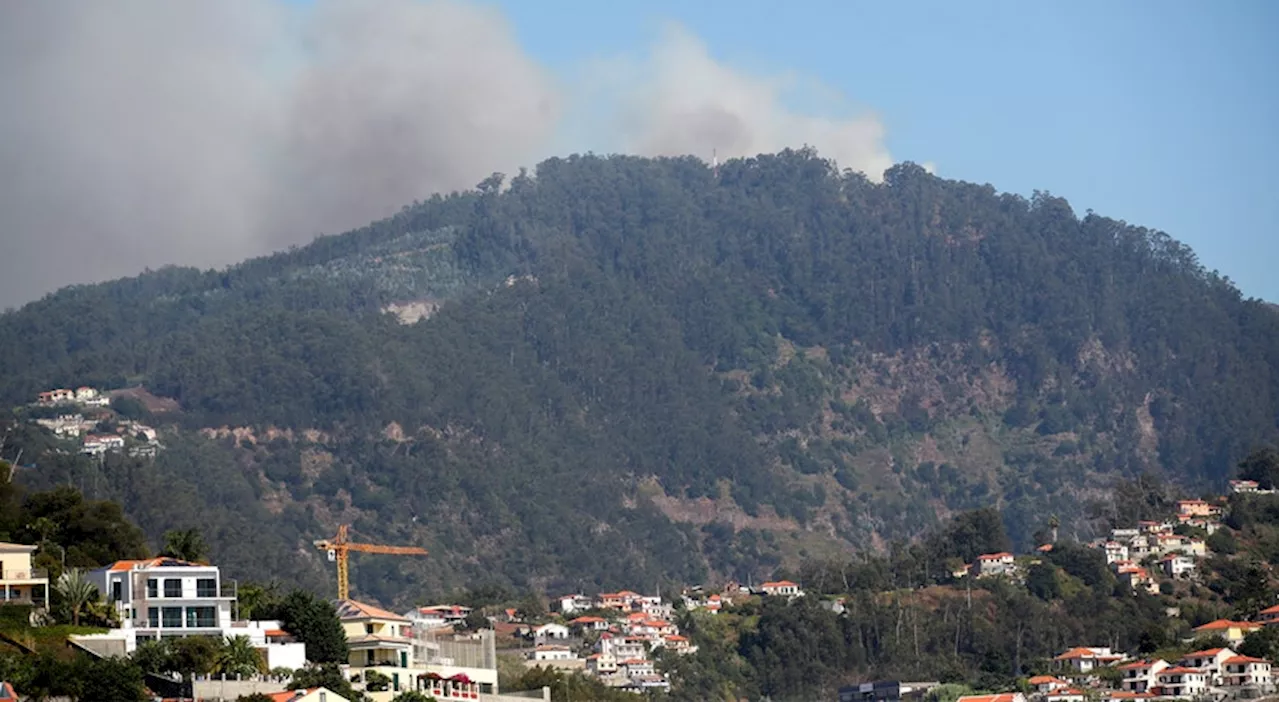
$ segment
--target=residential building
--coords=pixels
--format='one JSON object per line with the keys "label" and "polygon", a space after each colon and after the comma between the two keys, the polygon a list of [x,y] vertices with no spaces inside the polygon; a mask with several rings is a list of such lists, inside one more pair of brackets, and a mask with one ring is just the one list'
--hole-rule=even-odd
{"label": "residential building", "polygon": [[586,669],[588,672],[601,677],[612,675],[618,672],[618,665],[616,659],[609,655],[596,653],[587,657],[586,662]]}
{"label": "residential building", "polygon": [[1162,671],[1170,666],[1169,662],[1159,659],[1152,660],[1141,660],[1119,666],[1122,675],[1121,682],[1121,689],[1126,691],[1142,693],[1147,692],[1156,686],[1156,676]]}
{"label": "residential building", "polygon": [[688,638],[677,634],[669,634],[662,637],[658,644],[679,654],[696,653],[697,647],[692,645]]}
{"label": "residential building", "polygon": [[1117,569],[1117,578],[1134,591],[1143,591],[1153,595],[1159,592],[1158,584],[1150,576],[1145,568],[1132,565],[1126,565]]}
{"label": "residential building", "polygon": [[601,654],[608,655],[619,661],[638,658],[643,658],[647,655],[649,647],[645,639],[634,637],[618,637],[606,633],[601,635],[601,638],[597,645]]}
{"label": "residential building", "polygon": [[1020,692],[1006,693],[986,695],[979,695],[961,696],[957,698],[956,702],[1026,702],[1025,696]]}
{"label": "residential building", "polygon": [[1256,481],[1250,480],[1229,480],[1229,486],[1231,493],[1258,493],[1259,485]]}
{"label": "residential building", "polygon": [[273,702],[350,702],[347,698],[323,687],[306,689],[291,690],[265,695]]}
{"label": "residential building", "polygon": [[1129,559],[1129,554],[1127,545],[1114,541],[1108,541],[1103,544],[1103,548],[1106,558],[1107,563],[1110,564],[1120,561],[1125,561]]}
{"label": "residential building", "polygon": [[1280,605],[1273,605],[1260,611],[1258,615],[1258,620],[1265,625],[1277,625],[1280,621]]}
{"label": "residential building", "polygon": [[1178,513],[1182,515],[1198,516],[1202,517],[1215,516],[1221,514],[1221,507],[1199,499],[1181,500],[1177,502],[1178,509]]}
{"label": "residential building", "polygon": [[1010,574],[1016,566],[1013,554],[1006,552],[998,552],[1000,553],[985,554],[978,556],[973,566],[973,575],[980,578],[985,577]]}
{"label": "residential building", "polygon": [[423,629],[436,629],[454,626],[463,623],[472,610],[472,608],[454,604],[443,604],[419,607],[406,613],[404,617],[408,619],[417,627]]}
{"label": "residential building", "polygon": [[78,437],[86,430],[95,426],[96,422],[87,422],[82,414],[67,414],[51,419],[43,418],[34,420],[37,424],[48,429],[58,436],[63,437]]}
{"label": "residential building", "polygon": [[1222,667],[1225,661],[1238,655],[1229,648],[1216,648],[1189,653],[1182,657],[1179,662],[1179,667],[1192,668],[1202,671],[1206,674],[1206,684],[1215,684],[1221,677]]}
{"label": "residential building", "polygon": [[770,596],[776,596],[795,597],[803,594],[798,584],[785,580],[780,581],[766,582],[760,586],[760,591],[764,594]]}
{"label": "residential building", "polygon": [[1263,624],[1259,622],[1248,622],[1220,619],[1192,629],[1198,637],[1211,636],[1220,636],[1231,645],[1239,645],[1248,633],[1262,628]]}
{"label": "residential building", "polygon": [[1042,694],[1069,687],[1069,683],[1054,676],[1044,675],[1038,675],[1028,679],[1028,684],[1038,693]]}
{"label": "residential building", "polygon": [[1196,567],[1195,561],[1192,557],[1178,553],[1172,553],[1162,558],[1160,562],[1161,568],[1168,577],[1173,578],[1183,578],[1194,572]]}
{"label": "residential building", "polygon": [[37,546],[4,542],[0,542],[0,604],[21,604],[42,607],[47,605],[49,594],[49,583],[46,570],[32,568],[32,558]]}
{"label": "residential building", "polygon": [[1136,692],[1120,690],[1111,690],[1106,692],[1106,699],[1110,702],[1128,702],[1132,700],[1145,700],[1155,698],[1154,692]]}
{"label": "residential building", "polygon": [[1238,655],[1225,659],[1222,664],[1221,675],[1222,684],[1229,686],[1242,686],[1251,685],[1262,686],[1267,685],[1271,682],[1272,674],[1272,667],[1269,661],[1260,658]]}
{"label": "residential building", "polygon": [[530,653],[530,660],[538,662],[557,661],[564,661],[577,660],[577,656],[569,646],[562,645],[544,644],[535,647]]}
{"label": "residential building", "polygon": [[1086,673],[1097,667],[1107,666],[1123,660],[1124,656],[1120,654],[1114,654],[1109,647],[1075,647],[1053,658],[1059,667],[1072,670],[1079,673]]}
{"label": "residential building", "polygon": [[623,659],[619,664],[620,669],[627,677],[632,678],[640,676],[651,676],[655,674],[654,663],[648,659],[640,658]]}
{"label": "residential building", "polygon": [[1055,690],[1044,695],[1044,702],[1085,702],[1085,695],[1082,690],[1074,688],[1063,688]]}
{"label": "residential building", "polygon": [[1190,698],[1200,696],[1206,692],[1209,684],[1206,672],[1197,668],[1180,666],[1163,669],[1157,676],[1156,694],[1165,697]]}
{"label": "residential building", "polygon": [[75,391],[63,388],[38,393],[37,400],[39,404],[49,405],[53,404],[70,403],[75,401]]}
{"label": "residential building", "polygon": [[108,451],[121,449],[125,446],[125,441],[124,437],[113,434],[89,434],[84,437],[80,453],[91,455],[102,455]]}
{"label": "residential building", "polygon": [[592,616],[581,616],[568,622],[569,630],[584,631],[606,631],[609,627],[609,621],[603,618]]}
{"label": "residential building", "polygon": [[88,572],[86,577],[119,613],[122,629],[134,631],[128,650],[132,651],[137,641],[194,635],[227,636],[232,627],[232,593],[224,591],[217,566],[164,557],[140,560],[123,560]]}
{"label": "residential building", "polygon": [[376,671],[391,680],[390,692],[396,693],[415,688],[417,676],[428,672],[416,665],[414,657],[413,624],[408,618],[371,605],[348,599],[335,602],[336,611],[346,636],[349,653],[348,663],[352,675],[359,674],[362,678],[368,671]]}
{"label": "residential building", "polygon": [[632,611],[643,597],[639,594],[628,590],[624,590],[616,593],[602,593],[599,597],[599,607],[607,609],[613,609],[623,611]]}
{"label": "residential building", "polygon": [[563,640],[569,637],[569,628],[564,625],[556,623],[547,623],[533,629],[534,638],[536,642],[541,643],[552,640]]}
{"label": "residential building", "polygon": [[561,613],[565,615],[569,615],[581,611],[594,608],[594,601],[589,597],[583,594],[570,594],[561,596],[558,600],[558,608]]}
{"label": "residential building", "polygon": [[838,692],[838,702],[911,702],[923,699],[928,691],[938,686],[939,682],[906,682],[894,680],[861,683],[840,688]]}

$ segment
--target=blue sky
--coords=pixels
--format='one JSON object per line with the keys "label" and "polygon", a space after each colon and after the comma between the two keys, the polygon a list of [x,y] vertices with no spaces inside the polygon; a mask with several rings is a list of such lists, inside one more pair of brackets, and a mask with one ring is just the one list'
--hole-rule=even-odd
{"label": "blue sky", "polygon": [[616,55],[644,53],[668,22],[678,22],[703,41],[714,59],[751,74],[793,73],[823,82],[856,106],[876,112],[887,130],[886,143],[895,161],[933,162],[943,177],[990,183],[998,189],[1025,194],[1039,188],[1067,198],[1081,216],[1086,210],[1165,231],[1194,248],[1205,266],[1231,277],[1246,295],[1277,300],[1277,206],[1277,3],[1256,2],[1123,1],[1021,2],[824,2],[768,3],[751,0],[646,0],[498,2],[526,51],[565,80],[587,62]]}

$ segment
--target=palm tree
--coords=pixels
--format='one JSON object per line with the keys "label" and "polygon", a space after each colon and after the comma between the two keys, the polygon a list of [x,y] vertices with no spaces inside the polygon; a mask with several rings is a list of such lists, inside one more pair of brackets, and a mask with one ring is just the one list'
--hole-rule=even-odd
{"label": "palm tree", "polygon": [[241,635],[232,638],[227,641],[216,664],[215,672],[231,675],[249,676],[266,671],[265,663],[257,649],[253,647],[248,637]]}
{"label": "palm tree", "polygon": [[85,578],[83,570],[75,567],[64,572],[55,582],[53,589],[55,595],[59,598],[61,611],[65,615],[69,615],[73,625],[79,626],[81,613],[98,601],[99,595],[96,586]]}
{"label": "palm tree", "polygon": [[198,529],[169,530],[164,534],[165,546],[161,555],[191,562],[204,562],[208,552],[208,547]]}
{"label": "palm tree", "polygon": [[274,580],[265,585],[254,583],[244,583],[239,586],[237,592],[237,604],[238,608],[237,617],[244,620],[252,620],[258,618],[265,613],[269,619],[279,603],[279,585]]}

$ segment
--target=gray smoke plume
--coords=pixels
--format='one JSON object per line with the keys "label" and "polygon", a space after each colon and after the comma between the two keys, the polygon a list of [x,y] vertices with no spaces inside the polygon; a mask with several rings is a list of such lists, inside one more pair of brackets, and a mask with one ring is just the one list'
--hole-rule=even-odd
{"label": "gray smoke plume", "polygon": [[517,43],[504,17],[493,8],[446,0],[320,0],[302,7],[277,0],[81,2],[42,0],[0,3],[0,261],[0,305],[20,304],[66,284],[105,280],[168,264],[217,266],[366,223],[435,192],[471,187],[494,170],[509,172],[558,151],[584,148],[572,135],[564,139],[570,105],[595,104],[594,112],[628,117],[594,125],[609,150],[656,154],[692,153],[709,159],[712,147],[724,158],[810,143],[825,156],[878,177],[889,162],[879,121],[867,116],[844,120],[810,117],[783,107],[775,80],[747,75],[712,60],[694,38],[677,30],[660,40],[646,61],[614,60],[630,68],[600,84],[560,86]]}

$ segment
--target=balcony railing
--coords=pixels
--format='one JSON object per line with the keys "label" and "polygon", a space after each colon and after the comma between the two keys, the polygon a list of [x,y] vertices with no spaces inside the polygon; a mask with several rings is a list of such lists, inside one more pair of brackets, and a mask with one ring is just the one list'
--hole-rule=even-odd
{"label": "balcony railing", "polygon": [[43,569],[18,570],[8,569],[6,570],[0,570],[0,581],[14,581],[40,579],[48,579],[48,571]]}

